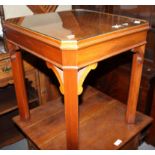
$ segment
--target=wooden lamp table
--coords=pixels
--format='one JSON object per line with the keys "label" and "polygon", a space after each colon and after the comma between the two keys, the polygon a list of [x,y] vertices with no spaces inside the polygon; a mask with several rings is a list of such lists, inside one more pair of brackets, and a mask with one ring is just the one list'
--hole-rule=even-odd
{"label": "wooden lamp table", "polygon": [[[71,11],[68,11],[35,15],[17,18],[13,20],[11,19],[4,22],[4,29],[7,40],[7,45],[10,55],[13,69],[13,73],[20,117],[15,118],[16,123],[31,140],[41,149],[66,149],[80,149],[118,149],[129,139],[133,138],[136,134],[152,121],[150,118],[141,114],[136,113],[137,101],[141,77],[146,40],[147,32],[149,26],[146,21],[131,18],[85,10],[75,10]],[[84,96],[83,102],[85,102],[80,108],[80,119],[79,116],[79,111],[78,96],[82,93],[83,89],[82,85],[87,75],[91,70],[96,68],[98,62],[131,49],[133,52],[133,60],[130,85],[127,108],[125,107],[117,101],[89,87]],[[63,115],[63,108],[60,100],[55,100],[53,104],[42,106],[32,111],[30,115],[24,81],[22,61],[21,54],[19,50],[21,48],[44,60],[49,68],[53,70],[60,84],[60,90],[64,96],[65,121]],[[119,132],[124,132],[124,139],[122,144],[118,146],[103,147],[105,132],[113,127],[116,128],[122,127]],[[104,129],[100,131],[100,130],[93,134],[93,129]],[[96,143],[96,146],[89,147],[91,143]],[[112,122],[111,127],[107,128],[108,123]],[[111,136],[109,132],[109,140],[114,140]],[[46,144],[51,143],[50,148]],[[115,122],[111,119],[116,117]],[[41,137],[41,134],[45,134],[46,136]],[[117,119],[116,115],[121,116]],[[90,131],[92,131],[92,135],[90,136]],[[95,122],[91,124],[93,119]],[[103,121],[107,119],[107,123]],[[66,142],[64,138],[62,138],[66,136]],[[44,120],[45,117],[49,118]],[[101,119],[95,119],[99,117]],[[92,138],[96,136],[96,139]]]}

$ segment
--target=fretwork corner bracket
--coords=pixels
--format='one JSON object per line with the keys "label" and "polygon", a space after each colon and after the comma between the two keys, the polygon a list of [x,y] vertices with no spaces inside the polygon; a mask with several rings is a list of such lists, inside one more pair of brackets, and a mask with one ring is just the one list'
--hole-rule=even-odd
{"label": "fretwork corner bracket", "polygon": [[83,68],[78,71],[78,95],[80,95],[82,93],[83,89],[83,83],[87,76],[91,70],[95,70],[97,66],[97,63],[96,63],[89,65]]}
{"label": "fretwork corner bracket", "polygon": [[[97,63],[93,63],[93,64],[87,66],[83,68],[78,70],[78,76],[77,80],[78,79],[77,83],[78,87],[77,86],[78,90],[77,92],[79,93],[76,95],[80,95],[83,91],[83,83],[90,71],[96,69],[97,65]],[[62,70],[56,66],[50,63],[46,62],[46,63],[48,67],[48,68],[52,69],[52,70],[56,76],[59,82],[60,86],[59,88],[62,94],[64,94],[64,81],[63,70]]]}

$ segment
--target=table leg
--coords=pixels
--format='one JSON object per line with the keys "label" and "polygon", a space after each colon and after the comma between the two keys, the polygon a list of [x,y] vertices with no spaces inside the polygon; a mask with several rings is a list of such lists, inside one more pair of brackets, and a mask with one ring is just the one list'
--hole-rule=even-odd
{"label": "table leg", "polygon": [[[28,120],[29,120],[30,116],[28,104],[28,101],[26,91],[24,80],[23,64],[22,61],[21,53],[14,48],[11,49],[9,45],[8,47],[10,54],[11,61],[12,67],[13,76],[15,88],[17,101],[18,106],[19,110],[19,112],[21,119],[25,121]],[[13,44],[12,46],[13,47]]]}
{"label": "table leg", "polygon": [[137,105],[139,92],[140,85],[142,72],[143,62],[144,57],[145,45],[138,47],[134,49],[134,52],[132,66],[130,82],[129,92],[128,99],[127,108],[126,119],[128,123],[135,123],[135,118]]}
{"label": "table leg", "polygon": [[78,149],[78,104],[77,81],[77,76],[78,70],[74,69],[65,69],[63,70],[64,74],[64,91],[65,109],[65,113],[66,125],[67,143],[67,149]]}

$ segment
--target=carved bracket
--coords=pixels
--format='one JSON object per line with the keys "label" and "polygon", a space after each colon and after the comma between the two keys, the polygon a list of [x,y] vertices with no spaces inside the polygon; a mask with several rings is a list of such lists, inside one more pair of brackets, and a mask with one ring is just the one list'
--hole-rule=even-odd
{"label": "carved bracket", "polygon": [[89,65],[83,68],[78,71],[78,95],[80,95],[82,93],[83,89],[83,83],[90,71],[96,69],[97,65],[97,63],[95,63],[90,65]]}
{"label": "carved bracket", "polygon": [[63,77],[63,71],[57,67],[52,64],[51,64],[47,62],[46,63],[48,68],[52,69],[56,76],[60,84],[60,87],[59,88],[62,94],[64,94],[64,83],[63,80],[64,82]]}
{"label": "carved bracket", "polygon": [[[83,68],[78,71],[78,79],[77,77],[78,81],[77,83],[78,85],[78,95],[80,95],[82,93],[83,89],[83,83],[87,76],[90,71],[96,69],[97,65],[97,63],[95,63],[90,65],[89,65]],[[64,94],[64,81],[63,74],[63,70],[62,70],[59,68],[50,63],[46,62],[46,63],[48,67],[48,68],[52,69],[56,76],[60,84],[60,87],[59,88],[62,94]]]}

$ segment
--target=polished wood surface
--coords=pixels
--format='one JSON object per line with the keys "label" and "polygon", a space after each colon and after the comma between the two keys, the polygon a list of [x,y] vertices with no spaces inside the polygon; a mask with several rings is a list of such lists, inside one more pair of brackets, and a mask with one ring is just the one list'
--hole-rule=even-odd
{"label": "polished wood surface", "polygon": [[[151,118],[140,113],[136,113],[136,123],[131,125],[125,123],[125,118],[126,106],[118,101],[110,97],[91,87],[88,87],[84,92],[82,99],[82,103],[79,107],[80,117],[79,129],[80,133],[79,134],[79,149],[99,150],[106,149],[111,150],[116,149],[120,149],[125,146],[127,142],[128,142],[138,134],[140,133],[140,131],[150,123],[152,119]],[[51,103],[51,102],[32,110],[30,115],[32,116],[30,121],[26,122],[21,121],[19,116],[15,117],[14,120],[23,131],[33,142],[38,148],[43,149],[47,149],[51,150],[54,149],[58,150],[62,149],[66,149],[65,130],[65,122],[64,113],[65,113],[63,105],[61,98],[56,100]],[[122,140],[121,144],[117,146],[114,145],[114,142],[118,139]],[[41,129],[40,131],[40,127],[44,127]]]}
{"label": "polished wood surface", "polygon": [[[11,62],[9,53],[1,53],[0,56],[0,92],[1,92],[0,97],[1,102],[0,105],[0,116],[9,112],[11,112],[16,109],[17,109],[17,104],[15,96],[14,98],[14,93],[9,92],[10,93],[10,97],[6,97],[8,96],[4,94],[7,93],[7,87],[11,86],[9,85],[13,86],[14,82],[13,78]],[[25,79],[27,83],[26,83],[28,87],[28,82],[31,83],[31,88],[34,90],[35,94],[31,92],[28,91],[31,90],[27,87],[27,92],[29,96],[29,103],[31,103],[39,100],[39,104],[40,103],[40,99],[38,96],[38,92],[40,92],[40,88],[38,84],[38,78],[36,69],[34,69],[34,68],[29,61],[26,60],[30,59],[26,56],[28,55],[24,55],[23,65],[24,67]]]}
{"label": "polished wood surface", "polygon": [[[104,5],[96,6],[98,5],[90,6],[88,5],[84,6],[80,5],[82,6],[73,6],[74,9],[88,9],[95,10],[103,12],[112,13],[125,16],[143,19],[147,20],[149,22],[150,28],[148,32],[147,38],[147,42],[145,50],[145,56],[143,70],[141,85],[139,97],[139,101],[138,110],[149,115],[154,118],[155,118],[155,113],[154,106],[155,102],[154,97],[155,93],[154,92],[155,84],[154,86],[155,80],[155,44],[154,45],[155,39],[155,5],[131,5],[133,6],[125,5]],[[108,73],[99,78],[97,83],[97,87],[104,92],[121,101],[126,103],[128,90],[127,88],[129,83],[130,73],[130,67],[127,67],[122,64],[119,68],[115,68],[111,73]],[[148,143],[155,146],[155,123],[153,123],[150,131],[147,135],[148,139],[146,139],[147,143]],[[120,57],[117,61],[121,61],[125,58],[124,57]],[[122,86],[121,84],[120,86],[118,81],[122,81]],[[131,61],[129,58],[128,60],[129,64]],[[101,67],[107,68],[107,66],[103,66]],[[112,63],[108,65],[113,65]]]}
{"label": "polished wood surface", "polygon": [[[147,42],[145,50],[145,54],[143,70],[139,96],[138,110],[154,118],[155,118],[154,104],[154,95],[155,95],[154,91],[155,85],[154,86],[155,74],[155,20],[155,5],[91,5],[93,6],[87,5],[80,5],[82,6],[73,5],[73,9],[86,9],[115,14],[146,20],[149,22],[150,28],[148,32],[147,38]],[[101,66],[106,70],[110,68],[108,73],[108,70],[106,75],[104,70],[102,73],[98,74],[98,78],[96,84],[96,88],[98,88],[105,93],[109,93],[108,94],[122,102],[126,103],[127,101],[128,92],[128,88],[130,76],[130,65],[126,66],[126,64],[127,60],[129,65],[131,61],[130,56],[125,62],[121,64],[119,68],[116,67],[117,65],[114,66],[112,61],[109,65],[114,67],[109,67],[105,65]],[[152,124],[152,129],[149,131],[147,135],[148,139],[144,139],[150,144],[155,146],[155,123]],[[120,64],[124,58],[125,57],[121,56],[114,59],[117,60],[117,64]],[[119,84],[119,81],[121,81],[122,85]],[[92,85],[95,86],[95,84]]]}
{"label": "polished wood surface", "polygon": [[[92,37],[99,35],[105,34],[110,32],[114,32],[118,30],[122,30],[128,28],[136,27],[141,25],[146,24],[146,22],[142,20],[138,21],[138,23],[134,23],[138,20],[131,18],[118,16],[110,14],[104,14],[104,13],[89,11],[81,10],[75,11],[77,10],[73,11],[67,11],[54,13],[42,14],[31,16],[17,18],[15,19],[7,20],[9,24],[11,24],[15,26],[19,26],[21,28],[33,31],[56,39],[56,40],[67,41],[71,41],[78,40],[78,41]],[[117,28],[113,27],[116,25],[120,26]],[[70,22],[67,21],[69,20]]]}
{"label": "polished wood surface", "polygon": [[151,60],[151,62],[149,63],[155,62],[155,44],[154,46],[155,38],[155,19],[154,21],[155,13],[155,6],[153,5],[118,5],[91,5],[93,6],[87,5],[73,5],[73,9],[86,9],[90,10],[103,12],[105,13],[118,14],[116,15],[126,16],[134,18],[144,19],[148,21],[150,25],[150,28],[148,32],[147,41],[145,56],[145,59]]}
{"label": "polished wood surface", "polygon": [[[23,64],[21,56],[21,53],[20,52],[16,52],[16,47],[11,44],[8,41],[7,45],[9,49],[12,66],[12,69],[13,75],[15,86],[16,91],[17,101],[18,106],[20,115],[22,120],[28,120],[30,117],[28,107],[28,101],[26,92],[24,76],[23,68]],[[20,75],[20,79],[19,76],[17,73],[21,74]],[[22,87],[22,92],[21,90]]]}
{"label": "polished wood surface", "polygon": [[[145,44],[146,36],[146,30],[149,28],[147,23],[141,21],[141,24],[137,25],[130,26],[127,28],[114,29],[114,31],[110,33],[110,32],[101,34],[97,33],[94,37],[89,35],[88,34],[89,38],[76,41],[67,39],[67,41],[55,39],[51,37],[44,36],[44,33],[37,33],[34,31],[26,29],[26,27],[18,26],[13,22],[8,20],[5,24],[6,35],[9,41],[14,41],[20,47],[41,58],[61,68],[64,66],[76,66],[79,68],[100,60],[106,59],[108,57],[113,56],[129,49],[135,48],[135,46],[139,46]],[[67,61],[68,57],[70,60],[76,58],[76,63],[71,62]],[[106,51],[100,51],[104,45]],[[111,31],[111,22],[109,28]],[[41,19],[46,15],[42,15]],[[57,13],[50,13],[54,15]],[[122,45],[122,38],[124,42]],[[66,49],[71,51],[65,51]],[[130,19],[131,20],[133,21],[135,19]],[[69,20],[67,17],[65,19]],[[57,29],[54,31],[57,32]],[[23,38],[22,40],[19,38]],[[60,39],[62,38],[57,37]],[[44,48],[39,47],[45,47]],[[86,12],[88,15],[87,11]],[[46,14],[49,15],[51,14]],[[37,16],[39,15],[34,15]],[[32,17],[34,16],[29,16]],[[53,36],[54,37],[54,33]]]}
{"label": "polished wood surface", "polygon": [[[130,49],[137,49],[133,50],[137,55],[141,53],[141,48],[145,47],[147,31],[149,27],[148,23],[145,21],[114,15],[82,10],[75,10],[73,11],[65,11],[57,13],[53,13],[42,15],[37,15],[19,18],[15,20],[7,20],[4,24],[6,37],[11,47],[12,46],[19,47],[16,49],[12,50],[16,53],[18,49],[22,48],[31,53],[45,60],[47,64],[55,65],[57,67],[62,70],[62,74],[64,85],[65,111],[65,115],[67,139],[67,149],[77,149],[79,136],[78,131],[78,85],[77,78],[83,68],[89,65],[119,54],[124,52]],[[134,123],[135,121],[136,103],[137,97],[130,92],[129,95],[129,106],[127,118],[127,123]],[[134,69],[133,72],[139,73],[138,78],[136,78],[137,73],[133,73],[131,79],[136,79],[136,82],[131,83],[130,87],[136,87],[136,94],[138,94],[139,87],[138,80],[140,80],[141,75],[140,68],[142,67],[137,67],[137,70]],[[16,62],[19,66],[17,71],[19,76],[23,77],[21,70],[21,66]],[[70,36],[66,38],[66,29],[73,33],[69,33]],[[28,115],[28,107],[26,107],[22,110]],[[57,21],[58,17],[61,18],[61,26],[58,27],[59,21]],[[21,98],[19,98],[20,107],[23,106]],[[44,30],[46,26],[47,26],[48,36]],[[34,17],[39,17],[36,18],[39,23],[34,22]],[[16,89],[16,93],[20,92],[20,88]],[[134,62],[135,66],[139,61],[139,57],[135,63]],[[39,29],[36,25],[40,26],[44,29]],[[130,102],[131,97],[134,98],[132,103]],[[65,33],[62,29],[62,24],[65,29]],[[90,22],[91,16],[94,23]],[[50,25],[49,21],[53,21],[53,24]],[[81,33],[81,28],[86,31]],[[22,118],[23,116],[22,111],[20,114]],[[22,85],[22,89],[25,89],[24,85]],[[43,18],[48,16],[50,19]],[[26,24],[26,20],[27,19],[29,24]],[[54,28],[53,25],[58,25]],[[27,119],[26,114],[24,119]],[[44,23],[42,19],[45,19]],[[24,97],[26,102],[26,96]],[[52,32],[50,34],[49,30]],[[17,87],[19,84],[17,82]],[[49,25],[50,29],[48,29]],[[74,30],[76,33],[74,34]],[[8,47],[10,50],[12,49]],[[130,109],[131,107],[135,107]]]}
{"label": "polished wood surface", "polygon": [[[77,70],[69,69],[71,70],[68,69],[64,70],[64,91],[65,109],[65,113],[66,125],[66,129],[67,133],[66,133],[68,141],[66,142],[68,143],[67,145],[69,149],[78,149],[78,122],[79,124],[78,120],[79,116],[77,115],[79,114],[78,109],[78,101],[77,88],[78,84],[77,82],[78,72]],[[69,80],[72,79],[72,82]]]}
{"label": "polished wood surface", "polygon": [[155,21],[154,19],[155,15],[154,11],[155,13],[155,6],[153,5],[133,5],[129,6],[123,5],[125,6],[112,6],[111,14],[112,13],[116,13],[116,14],[128,16],[141,19],[144,19],[148,21],[150,25],[150,27],[147,38],[147,42],[145,55],[145,59],[147,60],[151,60],[150,64],[151,63],[155,63],[155,47],[154,43],[155,39],[155,30],[154,32],[155,25]]}
{"label": "polished wood surface", "polygon": [[[139,134],[137,135],[130,140],[124,145],[118,150],[137,150],[140,143],[140,138],[141,134]],[[28,140],[28,146],[30,150],[38,150],[38,148],[29,138]]]}
{"label": "polished wood surface", "polygon": [[134,50],[136,53],[135,52],[133,56],[132,69],[130,82],[128,102],[127,105],[128,103],[126,118],[127,116],[127,121],[130,123],[134,123],[136,108],[137,110],[138,98],[139,90],[140,86],[142,71],[144,56],[145,46],[140,46],[142,47],[135,48]]}

